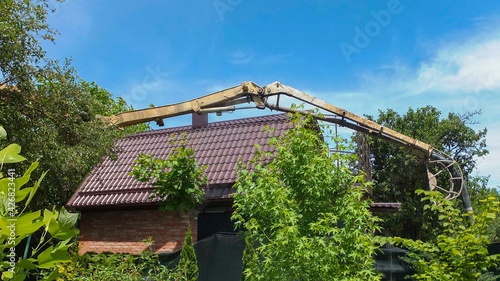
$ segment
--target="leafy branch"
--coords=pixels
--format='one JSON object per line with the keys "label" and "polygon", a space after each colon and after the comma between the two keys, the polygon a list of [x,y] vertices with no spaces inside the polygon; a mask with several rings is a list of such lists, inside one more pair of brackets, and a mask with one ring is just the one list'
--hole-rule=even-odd
{"label": "leafy branch", "polygon": [[185,211],[186,212],[203,202],[203,191],[200,187],[209,183],[204,172],[204,168],[199,166],[194,156],[194,149],[186,147],[184,140],[180,146],[176,147],[167,159],[162,159],[156,158],[151,155],[140,154],[134,162],[130,175],[134,176],[138,181],[150,183],[155,188],[150,198],[160,200],[160,209],[165,210]]}
{"label": "leafy branch", "polygon": [[474,214],[474,223],[470,224],[469,217],[471,213],[462,213],[460,209],[455,206],[454,202],[445,199],[441,193],[434,191],[417,190],[417,194],[423,195],[424,209],[438,217],[438,233],[435,238],[428,241],[415,240],[397,237],[392,237],[390,241],[409,250],[406,259],[414,268],[417,272],[412,277],[418,280],[456,280],[460,281],[477,280],[489,269],[494,268],[500,260],[500,254],[489,255],[487,247],[491,242],[488,231],[491,224],[497,217],[500,211],[500,202],[494,196],[481,200],[480,211]]}

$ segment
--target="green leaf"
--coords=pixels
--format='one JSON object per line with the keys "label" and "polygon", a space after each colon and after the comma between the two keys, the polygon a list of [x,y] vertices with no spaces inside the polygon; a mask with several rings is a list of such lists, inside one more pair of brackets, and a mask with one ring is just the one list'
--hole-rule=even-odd
{"label": "green leaf", "polygon": [[28,198],[25,203],[25,207],[27,207],[29,203],[30,203],[39,187],[42,181],[48,172],[49,171],[44,171],[46,172],[43,172],[39,179],[35,182],[34,186],[30,189],[30,192]]}
{"label": "green leaf", "polygon": [[488,212],[486,215],[487,218],[491,219],[495,219],[497,216],[497,214]]}
{"label": "green leaf", "polygon": [[54,268],[50,274],[42,279],[40,280],[43,281],[49,281],[56,280],[58,276],[59,278],[59,273],[57,268]]}
{"label": "green leaf", "polygon": [[54,260],[55,260],[53,256],[52,257],[53,246],[51,246],[42,252],[41,252],[37,258],[37,262],[39,267],[42,268],[49,268],[53,266],[54,264],[53,265]]}
{"label": "green leaf", "polygon": [[17,218],[16,225],[16,231],[18,238],[16,239],[16,243],[33,233],[39,229],[43,226],[44,226],[44,222],[39,219],[41,219],[40,212],[41,214],[40,210],[35,212],[28,212]]}
{"label": "green leaf", "polygon": [[25,199],[27,195],[31,192],[31,188],[26,188],[22,189],[23,186],[29,181],[31,176],[31,172],[38,166],[38,162],[33,162],[30,166],[25,172],[22,177],[14,178],[11,177],[12,175],[6,178],[2,178],[0,181],[0,192],[4,192],[4,194],[9,194],[9,188],[15,187],[15,203],[19,202]]}
{"label": "green leaf", "polygon": [[5,139],[7,137],[7,133],[5,129],[4,130],[3,126],[0,126],[0,140]]}
{"label": "green leaf", "polygon": [[17,267],[19,267],[23,268],[27,270],[33,270],[37,268],[36,264],[28,260],[24,259],[19,259],[17,263],[16,264]]}
{"label": "green leaf", "polygon": [[62,207],[59,213],[59,215],[58,219],[61,229],[69,229],[75,227],[76,224],[78,220],[79,216],[77,213],[71,213],[67,211],[64,207]]}
{"label": "green leaf", "polygon": [[79,231],[73,228],[76,224],[78,218],[78,214],[74,214],[67,212],[63,207],[60,212],[52,212],[48,210],[44,210],[44,221],[47,226],[48,224],[48,232],[54,237],[60,240],[65,240],[73,237],[77,235]]}
{"label": "green leaf", "polygon": [[51,268],[58,264],[59,263],[65,262],[69,262],[71,260],[70,259],[67,253],[67,249],[68,249],[70,245],[64,245],[64,246],[54,249],[54,246],[51,246],[43,251],[37,258],[39,268]]}
{"label": "green leaf", "polygon": [[0,235],[5,235],[6,237],[10,236],[10,230],[9,226],[13,224],[15,225],[16,236],[17,236],[16,240],[16,244],[23,238],[34,232],[44,225],[44,223],[35,221],[36,219],[40,217],[40,211],[37,212],[27,213],[17,218],[4,217],[0,217]]}
{"label": "green leaf", "polygon": [[5,148],[0,151],[0,163],[16,163],[21,162],[27,160],[23,156],[19,155],[21,148],[22,147],[17,144],[10,144]]}
{"label": "green leaf", "polygon": [[39,162],[38,161],[34,161],[36,162],[31,163],[30,167],[24,172],[24,175],[29,175],[39,166]]}
{"label": "green leaf", "polygon": [[14,272],[6,271],[5,270],[2,274],[2,280],[12,280],[14,276]]}

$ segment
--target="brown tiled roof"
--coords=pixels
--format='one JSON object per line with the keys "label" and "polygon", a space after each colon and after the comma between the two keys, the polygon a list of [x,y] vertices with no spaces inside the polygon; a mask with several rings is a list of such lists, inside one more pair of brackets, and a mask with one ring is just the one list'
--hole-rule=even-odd
{"label": "brown tiled roof", "polygon": [[[267,151],[271,148],[266,144],[271,137],[281,135],[292,126],[286,114],[273,115],[211,123],[204,127],[194,128],[187,126],[150,131],[130,136],[117,142],[116,147],[119,152],[116,161],[106,157],[103,162],[94,169],[77,190],[67,204],[68,207],[80,210],[93,208],[128,206],[153,205],[155,202],[149,198],[152,191],[151,185],[147,183],[141,183],[128,174],[134,161],[139,153],[151,154],[157,157],[165,159],[182,138],[182,133],[186,133],[186,144],[194,149],[195,157],[200,165],[207,165],[206,172],[210,186],[204,188],[205,194],[205,199],[226,199],[234,191],[231,187],[236,180],[236,172],[237,164],[240,159],[245,162],[253,158],[256,143],[260,145]],[[272,130],[264,130],[267,126]]]}

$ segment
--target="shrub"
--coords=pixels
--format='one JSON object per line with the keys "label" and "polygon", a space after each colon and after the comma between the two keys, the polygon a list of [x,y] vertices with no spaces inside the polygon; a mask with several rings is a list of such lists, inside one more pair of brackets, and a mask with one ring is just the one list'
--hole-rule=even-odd
{"label": "shrub", "polygon": [[[489,269],[496,266],[500,259],[500,254],[489,255],[487,247],[491,242],[488,229],[490,225],[495,219],[500,210],[500,204],[495,197],[490,197],[481,201],[480,208],[476,214],[468,213],[463,213],[452,201],[446,200],[442,194],[436,191],[430,191],[418,190],[417,193],[423,195],[422,201],[425,205],[425,209],[438,217],[439,226],[436,237],[427,242],[396,237],[389,240],[395,244],[409,249],[406,259],[414,268],[416,272],[412,277],[418,280],[441,280],[460,281],[477,280]],[[489,275],[485,275],[483,281],[493,277]]]}

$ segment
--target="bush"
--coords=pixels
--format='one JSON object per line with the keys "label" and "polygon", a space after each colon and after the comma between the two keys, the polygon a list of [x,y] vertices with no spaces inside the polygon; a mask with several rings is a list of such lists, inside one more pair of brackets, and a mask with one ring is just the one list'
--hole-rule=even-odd
{"label": "bush", "polygon": [[157,255],[146,251],[137,256],[129,254],[115,254],[111,253],[91,254],[88,253],[82,256],[74,255],[72,263],[59,267],[59,272],[61,276],[61,281],[65,280],[86,281],[119,280],[137,281],[145,279],[155,281],[171,280],[172,272],[173,271],[162,265],[161,265]]}
{"label": "bush", "polygon": [[[102,253],[98,254],[87,253],[80,257],[74,248],[72,262],[58,267],[59,273],[61,277],[60,281],[66,280],[85,281],[119,280],[136,281],[142,280],[155,281],[196,281],[198,278],[198,270],[197,261],[193,246],[191,242],[191,230],[187,229],[180,260],[177,266],[174,268],[161,264],[159,256],[149,251],[145,251],[138,255],[114,253]],[[147,238],[149,245],[154,242]]]}
{"label": "bush", "polygon": [[418,194],[424,195],[422,200],[425,205],[425,209],[438,217],[439,226],[437,230],[438,234],[435,238],[425,242],[418,240],[414,240],[396,237],[389,240],[395,244],[409,249],[406,259],[414,268],[416,272],[412,277],[418,280],[439,280],[462,281],[477,280],[483,275],[482,280],[491,280],[495,277],[490,274],[485,274],[488,270],[496,267],[500,259],[500,254],[489,255],[487,247],[491,242],[489,231],[490,224],[495,220],[500,209],[500,204],[494,196],[480,201],[480,208],[472,219],[473,213],[462,213],[460,209],[455,206],[454,202],[445,199],[443,195],[436,191],[417,190]]}

